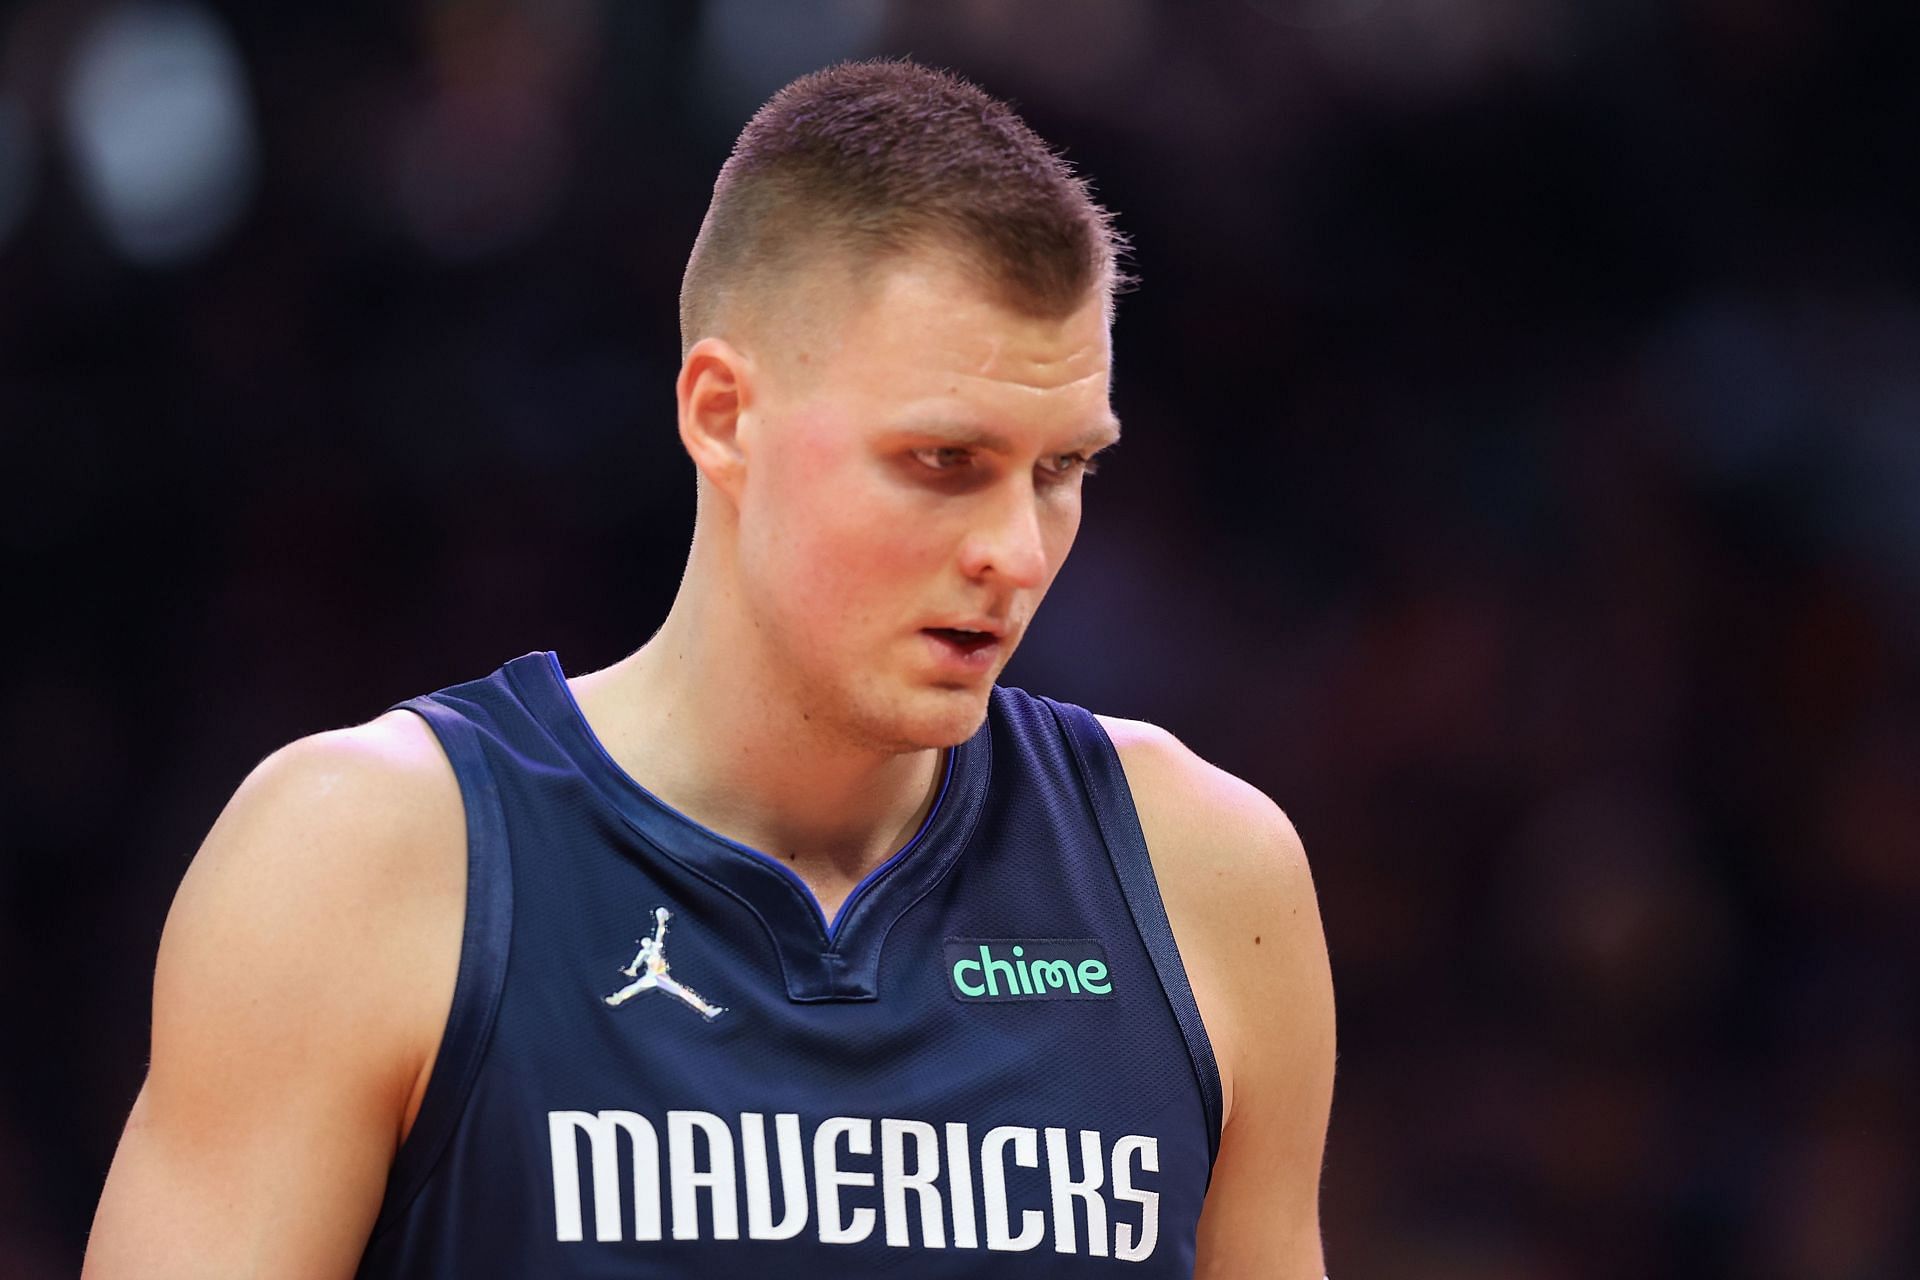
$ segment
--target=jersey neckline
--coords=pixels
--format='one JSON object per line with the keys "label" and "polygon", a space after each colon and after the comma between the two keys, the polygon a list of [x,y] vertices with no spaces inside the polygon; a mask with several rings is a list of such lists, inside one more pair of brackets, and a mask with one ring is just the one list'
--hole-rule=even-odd
{"label": "jersey neckline", "polygon": [[739,901],[761,921],[779,955],[791,998],[797,1001],[874,1000],[881,948],[895,921],[938,884],[963,849],[982,807],[991,766],[991,733],[985,723],[972,737],[949,750],[937,799],[915,835],[853,887],[830,922],[806,883],[776,857],[712,830],[653,794],[614,760],[590,725],[573,694],[555,651],[529,653],[504,665],[505,672],[522,701],[579,770],[645,844]]}

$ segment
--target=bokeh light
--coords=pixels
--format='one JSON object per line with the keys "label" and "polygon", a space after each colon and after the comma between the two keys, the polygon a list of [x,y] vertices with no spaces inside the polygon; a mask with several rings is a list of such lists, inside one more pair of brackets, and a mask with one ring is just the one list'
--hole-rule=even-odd
{"label": "bokeh light", "polygon": [[73,164],[87,201],[114,245],[132,260],[149,266],[175,263],[205,252],[227,233],[245,209],[254,184],[258,157],[244,66],[229,34],[211,10],[192,3],[123,4],[104,11],[85,34],[77,51],[64,103],[66,131]]}

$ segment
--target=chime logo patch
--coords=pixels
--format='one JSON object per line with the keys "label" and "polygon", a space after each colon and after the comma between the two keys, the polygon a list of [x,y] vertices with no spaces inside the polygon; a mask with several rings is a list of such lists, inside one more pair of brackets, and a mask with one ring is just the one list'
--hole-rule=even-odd
{"label": "chime logo patch", "polygon": [[948,938],[945,944],[945,960],[951,994],[966,1003],[1015,1001],[1111,999],[1114,987],[1102,942],[1096,939],[1010,939]]}

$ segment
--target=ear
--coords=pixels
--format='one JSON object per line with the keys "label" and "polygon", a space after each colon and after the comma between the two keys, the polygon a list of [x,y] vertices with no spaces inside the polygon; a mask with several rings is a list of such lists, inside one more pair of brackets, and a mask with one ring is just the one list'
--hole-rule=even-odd
{"label": "ear", "polygon": [[686,354],[676,384],[679,436],[699,472],[720,491],[736,501],[745,475],[746,456],[741,434],[742,421],[753,402],[754,372],[750,358],[722,338],[706,337],[697,342]]}

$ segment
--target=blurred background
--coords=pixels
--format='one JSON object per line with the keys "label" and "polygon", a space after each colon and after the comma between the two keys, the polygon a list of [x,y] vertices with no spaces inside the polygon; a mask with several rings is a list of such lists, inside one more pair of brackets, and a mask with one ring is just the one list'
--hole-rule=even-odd
{"label": "blurred background", "polygon": [[37,0],[0,6],[0,554],[10,606],[0,698],[0,1275],[70,1276],[145,1059],[151,967],[170,893],[227,795],[271,748],[547,648],[576,674],[629,653],[663,617],[684,560],[694,488],[671,423],[677,281],[716,169],[750,110],[791,76],[846,56],[913,53],[1012,99],[1118,210],[1142,283],[1118,311],[1116,404],[1128,438],[1094,482],[1082,540],[1007,681],[1163,725],[1281,801],[1313,858],[1341,1006],[1341,1066],[1324,1187],[1329,1268],[1341,1280],[1920,1276],[1920,492],[1920,11],[1911,5],[1735,0],[784,1],[356,0],[327,5]]}

